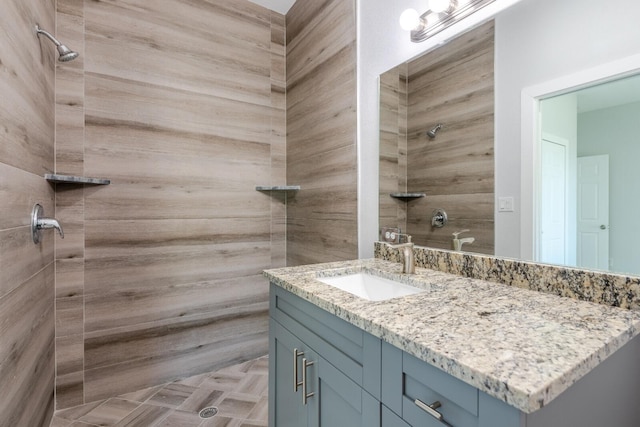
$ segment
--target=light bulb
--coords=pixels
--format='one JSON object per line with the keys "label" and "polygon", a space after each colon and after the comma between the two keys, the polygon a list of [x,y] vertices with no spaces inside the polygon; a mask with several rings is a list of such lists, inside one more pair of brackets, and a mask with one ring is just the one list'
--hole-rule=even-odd
{"label": "light bulb", "polygon": [[420,16],[418,12],[414,9],[406,9],[401,15],[399,20],[401,28],[406,31],[412,30],[420,26]]}
{"label": "light bulb", "polygon": [[446,11],[450,9],[451,5],[451,0],[429,0],[429,7],[432,12],[437,13],[441,13]]}

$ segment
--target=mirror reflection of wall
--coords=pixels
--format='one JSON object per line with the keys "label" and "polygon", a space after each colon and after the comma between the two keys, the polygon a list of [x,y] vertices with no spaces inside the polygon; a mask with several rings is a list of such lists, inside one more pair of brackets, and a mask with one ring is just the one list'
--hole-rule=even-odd
{"label": "mirror reflection of wall", "polygon": [[537,261],[576,266],[590,269],[609,270],[640,275],[640,246],[640,227],[636,226],[640,207],[640,136],[640,76],[632,76],[541,101],[540,180],[538,200],[538,228]]}
{"label": "mirror reflection of wall", "polygon": [[[381,227],[398,227],[410,234],[416,244],[452,250],[453,233],[466,229],[471,230],[459,237],[475,237],[474,242],[463,246],[465,251],[492,254],[494,249],[494,75],[494,24],[489,22],[449,42],[445,47],[435,50],[384,73],[380,78],[380,204],[379,211]],[[444,208],[450,220],[445,228],[431,227],[431,214],[435,208]],[[389,194],[397,192],[425,193],[426,197],[405,201],[392,198]],[[442,126],[436,134],[430,137],[426,134],[441,122]]]}

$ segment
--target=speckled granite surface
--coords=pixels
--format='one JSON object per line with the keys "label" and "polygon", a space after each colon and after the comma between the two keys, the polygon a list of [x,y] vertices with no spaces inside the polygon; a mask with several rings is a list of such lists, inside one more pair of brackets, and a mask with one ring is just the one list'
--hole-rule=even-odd
{"label": "speckled granite surface", "polygon": [[[640,310],[640,277],[628,276],[617,274],[582,270],[575,268],[548,265],[476,254],[449,251],[416,246],[415,251],[417,266],[466,277],[501,283],[522,288],[618,307],[636,310]],[[378,241],[375,245],[375,257],[394,262],[402,262],[402,255],[398,250]]]}
{"label": "speckled granite surface", "polygon": [[[402,275],[400,264],[377,259],[371,259],[267,270],[265,274],[272,282],[310,302],[501,400],[527,413],[535,411],[548,403],[640,332],[640,311],[627,310],[476,279],[426,269],[418,268],[415,275]],[[422,293],[390,300],[374,302],[362,299],[316,280],[320,276],[340,275],[358,271],[367,271],[425,289]]]}

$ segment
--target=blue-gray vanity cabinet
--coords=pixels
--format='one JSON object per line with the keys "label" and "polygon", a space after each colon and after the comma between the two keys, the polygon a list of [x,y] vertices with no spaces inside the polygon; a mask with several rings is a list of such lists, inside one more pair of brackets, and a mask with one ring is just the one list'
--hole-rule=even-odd
{"label": "blue-gray vanity cabinet", "polygon": [[[440,427],[452,426],[457,427],[600,427],[604,426],[633,427],[640,425],[640,408],[635,400],[640,390],[640,337],[636,337],[546,406],[529,415],[475,388],[387,343],[382,343],[382,403],[411,426]],[[436,410],[442,415],[442,421],[438,421],[422,404],[416,404],[416,399],[428,405],[438,402],[442,405]]]}
{"label": "blue-gray vanity cabinet", "polygon": [[271,289],[270,323],[269,422],[271,426],[284,427],[330,427],[343,426],[380,427],[380,340],[319,308],[273,285]]}
{"label": "blue-gray vanity cabinet", "polygon": [[483,393],[473,387],[387,343],[382,343],[382,402],[411,426],[440,427],[520,427],[521,414],[518,410]]}

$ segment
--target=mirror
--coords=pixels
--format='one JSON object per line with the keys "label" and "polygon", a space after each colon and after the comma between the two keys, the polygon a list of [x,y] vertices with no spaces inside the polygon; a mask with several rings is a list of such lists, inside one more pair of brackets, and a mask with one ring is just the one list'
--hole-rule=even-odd
{"label": "mirror", "polygon": [[640,145],[637,140],[640,129],[640,75],[635,75],[540,100],[540,123],[541,137],[539,142],[536,229],[536,261],[592,269],[640,274],[638,242],[640,231],[637,221],[640,210],[640,170],[637,165],[640,158]]}
{"label": "mirror", "polygon": [[[569,0],[560,4],[546,0],[524,0],[495,17],[495,23],[487,23],[436,49],[384,73],[380,78],[380,227],[399,226],[413,237],[417,244],[452,250],[453,233],[467,229],[460,237],[475,237],[475,242],[463,246],[462,250],[595,269],[640,274],[631,260],[638,260],[636,226],[612,220],[625,209],[611,207],[620,203],[613,198],[615,193],[621,193],[628,212],[637,212],[629,200],[639,200],[632,187],[623,190],[619,178],[611,182],[610,223],[606,226],[610,232],[610,253],[605,264],[586,263],[578,259],[578,231],[565,224],[565,243],[561,250],[543,239],[540,223],[545,220],[544,195],[536,189],[546,186],[557,190],[553,180],[538,180],[529,191],[521,182],[527,175],[548,176],[533,168],[540,166],[536,157],[521,149],[521,94],[527,87],[633,55],[640,51],[640,30],[629,14],[640,13],[640,5],[625,0],[622,8],[604,11],[602,2]],[[577,218],[578,183],[569,177],[566,187],[576,189],[567,199],[563,216]],[[449,215],[449,224],[441,229],[430,227],[430,214],[434,208],[444,208]],[[432,78],[414,93],[413,87],[420,77],[419,63],[437,70]],[[468,63],[469,77],[462,76],[466,57],[475,61],[482,57],[496,67],[486,72],[475,63]],[[388,194],[395,192],[425,193],[423,198],[392,199]],[[480,54],[481,49],[470,47],[486,36],[496,45]],[[618,130],[601,125],[598,130],[609,143]],[[594,249],[593,236],[584,235],[579,239],[584,251],[589,244]],[[550,105],[559,99],[540,100],[540,110],[544,116]],[[615,235],[616,245],[626,240],[626,261],[620,255],[620,249],[613,249]],[[585,118],[594,112],[579,111],[574,121],[590,124]],[[444,125],[432,140],[425,133],[439,123]],[[540,140],[552,138],[544,144],[554,144],[554,134],[543,131]],[[577,171],[577,156],[586,157],[577,141],[574,165]],[[528,222],[533,223],[530,236],[523,231]],[[521,210],[528,198],[534,199],[527,210]],[[600,21],[602,30],[595,30],[591,23]],[[489,93],[484,102],[478,101],[483,93]],[[604,86],[597,89],[600,93],[608,93]],[[629,174],[627,181],[640,182]],[[416,100],[421,97],[427,99],[422,105]],[[448,177],[438,176],[437,172],[449,173]],[[611,24],[601,22],[605,15]],[[546,114],[553,121],[558,115]],[[541,128],[548,128],[543,117]],[[576,99],[584,94],[570,94]],[[396,141],[395,151],[390,144]],[[569,205],[572,197],[577,201]]]}
{"label": "mirror", "polygon": [[[462,248],[474,252],[493,254],[494,226],[493,202],[494,198],[494,23],[489,22],[451,41],[445,46],[386,72],[380,78],[380,133],[379,212],[381,227],[394,226],[406,231],[416,244],[446,249],[453,249],[453,233],[459,233],[459,239],[468,239]],[[434,212],[441,208],[446,212],[448,220],[445,227],[431,226]],[[404,192],[422,194],[426,197],[401,197]],[[391,198],[390,193],[401,193]]]}

